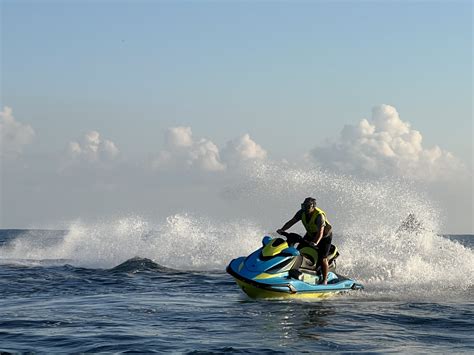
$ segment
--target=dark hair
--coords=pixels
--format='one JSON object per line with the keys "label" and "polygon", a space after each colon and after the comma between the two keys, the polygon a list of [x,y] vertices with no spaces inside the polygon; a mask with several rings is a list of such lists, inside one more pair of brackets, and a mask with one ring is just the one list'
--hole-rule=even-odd
{"label": "dark hair", "polygon": [[303,205],[312,205],[316,206],[316,199],[315,199],[311,197],[307,197],[307,199],[306,197],[303,203]]}

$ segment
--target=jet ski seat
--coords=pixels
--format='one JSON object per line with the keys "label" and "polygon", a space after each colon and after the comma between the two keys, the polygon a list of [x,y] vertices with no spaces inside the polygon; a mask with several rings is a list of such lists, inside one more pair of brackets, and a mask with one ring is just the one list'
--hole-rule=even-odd
{"label": "jet ski seat", "polygon": [[[302,260],[300,265],[298,265],[298,268],[313,271],[318,271],[320,265],[318,263],[318,251],[311,247],[304,247],[299,250],[302,256]],[[339,255],[339,254],[335,245],[331,245],[328,257],[329,263],[329,268],[335,267],[335,260]]]}

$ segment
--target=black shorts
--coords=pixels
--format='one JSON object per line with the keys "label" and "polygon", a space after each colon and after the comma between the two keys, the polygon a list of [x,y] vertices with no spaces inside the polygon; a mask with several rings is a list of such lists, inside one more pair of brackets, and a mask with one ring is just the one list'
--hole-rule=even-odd
{"label": "black shorts", "polygon": [[318,251],[318,259],[321,260],[325,258],[329,255],[330,249],[332,242],[332,233],[329,233],[328,235],[322,238],[317,247]]}
{"label": "black shorts", "polygon": [[[318,252],[318,260],[320,261],[328,256],[329,254],[332,242],[332,232],[329,233],[329,234],[323,237],[316,248]],[[303,242],[306,241],[307,243],[308,239],[308,236],[306,235]]]}

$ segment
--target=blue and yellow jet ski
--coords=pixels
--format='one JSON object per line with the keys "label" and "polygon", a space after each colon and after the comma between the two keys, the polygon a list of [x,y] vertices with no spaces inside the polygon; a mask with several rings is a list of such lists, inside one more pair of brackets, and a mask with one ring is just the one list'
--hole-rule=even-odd
{"label": "blue and yellow jet ski", "polygon": [[327,285],[319,284],[322,278],[321,269],[317,262],[318,258],[317,252],[314,248],[306,246],[300,235],[293,233],[283,233],[287,240],[280,237],[274,238],[265,235],[262,241],[263,246],[248,256],[235,259],[231,261],[227,268],[227,272],[234,277],[237,283],[247,295],[253,298],[325,298],[340,292],[363,289],[363,286],[350,279],[335,273],[336,260],[339,255],[337,248],[332,244],[328,258],[329,268]]}

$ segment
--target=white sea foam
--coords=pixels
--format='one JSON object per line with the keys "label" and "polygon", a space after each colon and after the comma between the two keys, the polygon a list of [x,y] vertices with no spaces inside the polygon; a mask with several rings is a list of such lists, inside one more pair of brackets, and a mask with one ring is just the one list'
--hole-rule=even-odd
{"label": "white sea foam", "polygon": [[59,240],[41,242],[41,234],[26,234],[15,239],[5,246],[0,248],[0,263],[16,261],[23,264],[27,261],[37,265],[36,260],[65,260],[71,265],[96,268],[108,268],[113,267],[128,259],[138,256],[151,259],[163,266],[187,270],[218,269],[223,267],[226,262],[236,255],[243,255],[251,251],[264,232],[253,224],[243,221],[237,221],[226,223],[214,223],[206,218],[178,214],[169,217],[161,223],[153,225],[139,217],[130,217],[90,224],[75,222],[68,228],[68,232]]}
{"label": "white sea foam", "polygon": [[[271,165],[261,165],[252,177],[256,191],[262,195],[278,193],[283,198],[290,198],[294,195],[312,194],[320,200],[324,209],[332,212],[329,216],[334,226],[335,234],[332,242],[337,244],[341,254],[338,266],[338,271],[365,284],[367,289],[373,292],[380,290],[423,295],[427,293],[466,291],[474,286],[474,251],[439,235],[439,231],[443,221],[438,207],[432,204],[424,194],[416,190],[414,185],[404,180],[385,179],[374,181],[358,179],[354,177],[334,174],[319,169],[307,170],[294,169]],[[413,214],[421,225],[413,230],[399,228],[409,214]]]}

